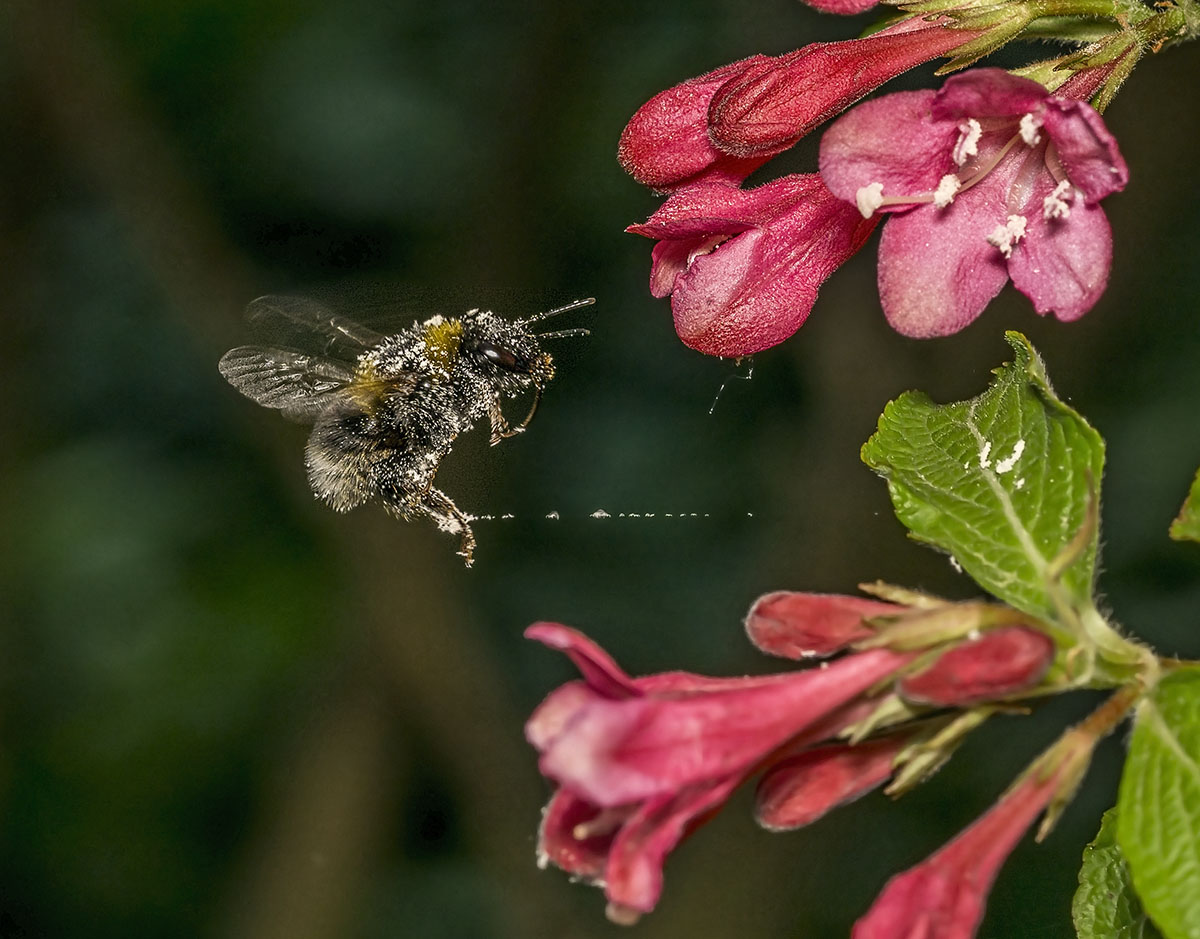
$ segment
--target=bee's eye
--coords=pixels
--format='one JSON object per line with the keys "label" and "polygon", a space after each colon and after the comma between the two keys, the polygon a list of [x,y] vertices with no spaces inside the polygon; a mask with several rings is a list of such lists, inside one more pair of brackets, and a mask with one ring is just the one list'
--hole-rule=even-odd
{"label": "bee's eye", "polygon": [[482,340],[474,344],[474,351],[483,359],[504,370],[521,373],[527,373],[531,371],[530,363],[522,357],[518,356],[509,350],[488,341]]}

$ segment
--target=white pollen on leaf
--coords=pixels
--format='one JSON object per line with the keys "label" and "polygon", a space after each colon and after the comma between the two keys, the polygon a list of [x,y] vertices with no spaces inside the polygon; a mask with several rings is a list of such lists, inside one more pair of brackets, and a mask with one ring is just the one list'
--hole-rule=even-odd
{"label": "white pollen on leaf", "polygon": [[611,517],[609,513],[602,509],[598,509],[591,513],[590,517],[598,519],[609,518]]}
{"label": "white pollen on leaf", "polygon": [[991,442],[986,440],[979,454],[979,464],[981,469],[987,469],[991,464],[990,458],[991,446]]}
{"label": "white pollen on leaf", "polygon": [[1023,116],[1020,121],[1019,126],[1020,135],[1027,146],[1032,147],[1036,146],[1042,140],[1039,132],[1042,125],[1041,121],[1035,118],[1033,114],[1029,113]]}
{"label": "white pollen on leaf", "polygon": [[999,225],[988,235],[986,240],[1000,251],[1005,258],[1011,258],[1013,248],[1026,233],[1027,220],[1024,216],[1016,215],[1009,215],[1004,225]]}
{"label": "white pollen on leaf", "polygon": [[1010,456],[996,463],[995,472],[999,475],[1007,473],[1013,469],[1023,453],[1025,448],[1025,443],[1024,439],[1019,439],[1015,445],[1013,451]]}
{"label": "white pollen on leaf", "polygon": [[965,122],[959,125],[960,135],[952,151],[952,158],[957,166],[961,166],[978,153],[978,143],[982,134],[982,127],[978,120],[969,117]]}
{"label": "white pollen on leaf", "polygon": [[1025,483],[1025,477],[1018,477],[1014,482],[1014,489],[1018,490],[1022,489]]}
{"label": "white pollen on leaf", "polygon": [[961,182],[955,174],[946,174],[939,182],[933,196],[933,204],[938,208],[943,208],[953,202],[954,197],[961,188]]}
{"label": "white pollen on leaf", "polygon": [[1073,190],[1069,181],[1064,179],[1056,187],[1043,201],[1043,217],[1048,220],[1053,219],[1065,219],[1069,217],[1071,209],[1069,202],[1074,196]]}
{"label": "white pollen on leaf", "polygon": [[869,218],[882,205],[883,199],[882,195],[883,184],[879,182],[874,182],[857,190],[855,198],[857,207],[864,218]]}

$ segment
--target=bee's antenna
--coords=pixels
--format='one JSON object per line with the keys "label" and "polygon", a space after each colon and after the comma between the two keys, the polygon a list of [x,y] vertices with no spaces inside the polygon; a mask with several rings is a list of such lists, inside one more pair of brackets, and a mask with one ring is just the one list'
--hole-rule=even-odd
{"label": "bee's antenna", "polygon": [[590,330],[586,328],[572,328],[563,330],[544,333],[536,333],[537,339],[550,339],[574,336],[586,336],[590,335]]}
{"label": "bee's antenna", "polygon": [[566,305],[547,311],[539,313],[525,319],[517,321],[522,325],[526,325],[544,320],[560,314],[566,312],[596,303],[594,297],[574,301]]}

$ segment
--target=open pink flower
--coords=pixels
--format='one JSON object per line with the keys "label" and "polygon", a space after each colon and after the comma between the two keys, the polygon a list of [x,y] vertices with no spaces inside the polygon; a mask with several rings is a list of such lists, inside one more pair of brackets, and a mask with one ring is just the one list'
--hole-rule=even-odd
{"label": "open pink flower", "polygon": [[658,298],[670,294],[676,329],[684,344],[707,354],[732,357],[747,355],[784,341],[801,326],[809,314],[824,280],[859,249],[874,228],[875,220],[865,220],[850,206],[832,195],[816,174],[786,176],[749,191],[718,183],[697,183],[675,192],[645,223],[630,226],[627,231],[658,240],[652,254],[651,291]]}
{"label": "open pink flower", "polygon": [[582,671],[585,680],[566,684],[553,692],[529,719],[525,735],[540,753],[540,771],[559,786],[544,815],[539,841],[540,855],[578,877],[603,883],[613,919],[627,921],[653,909],[661,892],[663,860],[689,830],[722,805],[732,791],[770,756],[801,740],[814,743],[832,736],[862,713],[849,705],[912,657],[880,649],[845,657],[823,668],[763,677],[718,679],[677,672],[631,679],[594,643],[568,627],[544,623],[530,627],[526,635],[566,652]]}
{"label": "open pink flower", "polygon": [[1129,174],[1115,142],[1099,115],[1084,102],[1050,94],[1038,83],[995,69],[977,69],[949,79],[940,91],[901,92],[859,106],[836,121],[821,139],[820,173],[832,191],[869,217],[878,211],[895,213],[884,229],[880,243],[878,279],[884,313],[897,331],[916,338],[949,335],[971,323],[1010,278],[1042,314],[1053,312],[1064,322],[1080,317],[1095,304],[1106,286],[1111,260],[1111,231],[1098,201],[1125,186]]}

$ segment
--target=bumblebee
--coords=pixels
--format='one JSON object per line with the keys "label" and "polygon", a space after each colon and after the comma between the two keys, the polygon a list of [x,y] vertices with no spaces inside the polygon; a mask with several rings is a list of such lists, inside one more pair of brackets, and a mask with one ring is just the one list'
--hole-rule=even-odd
{"label": "bumblebee", "polygon": [[[525,430],[535,414],[545,387],[555,374],[552,357],[539,346],[544,339],[587,334],[586,328],[536,334],[529,327],[547,318],[594,303],[593,297],[520,320],[509,320],[487,310],[473,309],[457,317],[436,316],[385,336],[335,314],[316,301],[267,295],[247,307],[247,317],[258,330],[297,337],[305,347],[317,342],[315,353],[283,345],[250,345],[233,348],[220,359],[219,370],[235,389],[260,405],[280,410],[286,417],[314,424],[304,453],[308,479],[315,496],[341,513],[377,498],[389,513],[406,520],[428,515],[442,531],[460,535],[459,553],[470,567],[476,542],[467,516],[434,483],[438,467],[458,437],[486,415],[490,424],[492,446]],[[508,423],[501,402],[532,390],[532,406],[518,425]]]}

